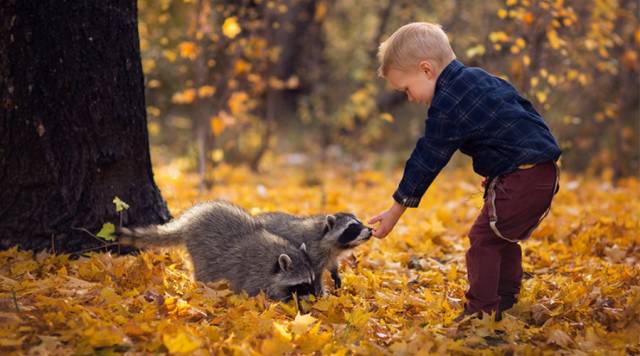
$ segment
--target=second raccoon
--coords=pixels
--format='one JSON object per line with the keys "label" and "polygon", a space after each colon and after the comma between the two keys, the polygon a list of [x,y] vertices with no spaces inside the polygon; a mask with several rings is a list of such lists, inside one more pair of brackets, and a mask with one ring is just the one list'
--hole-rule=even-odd
{"label": "second raccoon", "polygon": [[314,294],[323,295],[322,278],[322,273],[325,269],[329,270],[337,288],[341,287],[341,279],[338,272],[339,260],[352,249],[368,240],[371,236],[371,228],[364,225],[353,214],[345,213],[337,213],[332,215],[297,216],[279,212],[271,212],[256,215],[255,218],[270,232],[283,237],[296,244],[305,243],[313,266],[316,279],[314,286]]}

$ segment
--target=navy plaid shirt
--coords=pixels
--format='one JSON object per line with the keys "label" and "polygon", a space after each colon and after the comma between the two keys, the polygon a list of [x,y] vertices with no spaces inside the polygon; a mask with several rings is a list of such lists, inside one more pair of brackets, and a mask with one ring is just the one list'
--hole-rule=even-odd
{"label": "navy plaid shirt", "polygon": [[402,179],[392,198],[406,207],[418,207],[421,198],[442,168],[447,164],[454,152],[458,150],[472,157],[474,172],[486,177],[494,177],[514,171],[522,164],[534,164],[558,159],[561,152],[556,141],[539,113],[535,110],[530,102],[518,94],[517,90],[509,83],[478,68],[465,67],[459,60],[453,60],[442,72],[437,79],[434,96],[428,111],[424,136],[419,139],[410,157],[406,163]]}

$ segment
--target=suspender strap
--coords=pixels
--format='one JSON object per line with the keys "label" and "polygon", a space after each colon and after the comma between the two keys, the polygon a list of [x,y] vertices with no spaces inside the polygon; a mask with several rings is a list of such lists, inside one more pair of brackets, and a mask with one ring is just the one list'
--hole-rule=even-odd
{"label": "suspender strap", "polygon": [[[516,237],[515,239],[504,236],[499,230],[497,226],[498,218],[495,202],[496,196],[496,185],[500,180],[500,176],[490,180],[490,181],[485,192],[486,199],[487,198],[489,222],[491,228],[497,236],[503,239],[514,243],[522,240],[526,240],[548,214],[552,205],[550,205],[534,225],[528,229],[524,237],[519,239]],[[551,200],[558,191],[559,187],[559,169],[556,163],[553,161],[556,172],[555,186],[551,195]]]}

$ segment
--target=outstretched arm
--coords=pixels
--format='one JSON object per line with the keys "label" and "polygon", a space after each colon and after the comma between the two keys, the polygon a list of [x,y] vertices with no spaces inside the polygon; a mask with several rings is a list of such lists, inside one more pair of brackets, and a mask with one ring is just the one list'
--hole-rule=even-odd
{"label": "outstretched arm", "polygon": [[391,207],[368,221],[369,224],[380,223],[372,232],[375,237],[382,238],[389,234],[407,207],[417,207],[422,197],[434,179],[450,159],[454,152],[459,148],[463,141],[455,120],[450,120],[444,112],[429,110],[429,118],[426,122],[425,135],[420,138],[406,163],[403,176],[396,190],[393,195],[394,203]]}
{"label": "outstretched arm", "polygon": [[373,236],[379,238],[383,238],[387,236],[391,231],[394,227],[399,219],[406,209],[406,207],[402,205],[395,201],[389,209],[370,219],[368,222],[370,224],[380,223],[372,232]]}

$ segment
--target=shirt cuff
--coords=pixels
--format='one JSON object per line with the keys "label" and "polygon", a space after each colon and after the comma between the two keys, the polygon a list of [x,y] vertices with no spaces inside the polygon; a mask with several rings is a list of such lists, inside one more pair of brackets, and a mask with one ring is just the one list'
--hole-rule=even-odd
{"label": "shirt cuff", "polygon": [[398,203],[404,206],[409,208],[413,208],[418,207],[421,199],[421,197],[412,197],[404,195],[398,190],[396,190],[393,195],[393,199]]}

